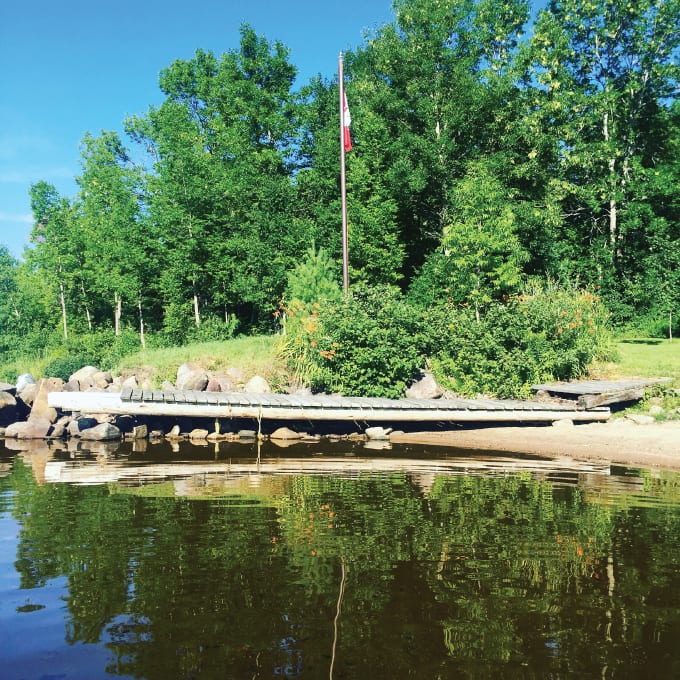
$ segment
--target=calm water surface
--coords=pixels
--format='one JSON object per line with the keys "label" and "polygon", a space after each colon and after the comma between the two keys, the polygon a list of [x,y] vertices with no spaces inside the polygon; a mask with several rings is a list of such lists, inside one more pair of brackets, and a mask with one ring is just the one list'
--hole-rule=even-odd
{"label": "calm water surface", "polygon": [[43,444],[3,444],[0,439],[0,675],[1,679],[192,678],[523,678],[680,678],[680,474],[611,467],[566,467],[555,462],[421,447],[370,450],[347,442],[282,448],[235,444],[204,448],[159,444],[142,451],[97,445],[59,450]]}

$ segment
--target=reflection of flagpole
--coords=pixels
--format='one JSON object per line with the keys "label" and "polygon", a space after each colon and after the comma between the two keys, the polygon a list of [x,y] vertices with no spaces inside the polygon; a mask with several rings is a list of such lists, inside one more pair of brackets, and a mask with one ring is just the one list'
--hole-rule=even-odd
{"label": "reflection of flagpole", "polygon": [[334,621],[334,635],[329,676],[329,680],[333,680],[334,663],[335,663],[337,643],[338,639],[338,623],[341,611],[341,608],[344,595],[346,578],[346,570],[344,557],[341,557],[341,579],[338,598],[336,608],[336,615]]}
{"label": "reflection of flagpole", "polygon": [[346,102],[344,88],[343,56],[341,51],[339,58],[339,100],[340,122],[340,150],[341,184],[342,224],[343,273],[343,289],[346,294],[349,288],[348,240],[347,215],[346,190],[345,169],[345,136],[346,132],[345,117]]}

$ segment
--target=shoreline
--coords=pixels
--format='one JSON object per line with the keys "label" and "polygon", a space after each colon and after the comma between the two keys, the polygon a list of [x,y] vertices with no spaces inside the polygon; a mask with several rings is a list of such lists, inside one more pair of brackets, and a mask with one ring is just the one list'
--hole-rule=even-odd
{"label": "shoreline", "polygon": [[586,461],[606,462],[628,466],[680,471],[680,420],[641,425],[624,419],[617,419],[604,423],[592,423],[567,426],[496,426],[435,432],[429,431],[390,434],[390,442],[397,444],[419,444],[438,445],[464,449],[471,449],[543,456],[553,458],[568,458]]}

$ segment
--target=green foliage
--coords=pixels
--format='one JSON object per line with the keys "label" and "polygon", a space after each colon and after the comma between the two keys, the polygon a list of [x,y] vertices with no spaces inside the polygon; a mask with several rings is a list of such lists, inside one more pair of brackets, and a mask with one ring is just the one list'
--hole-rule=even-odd
{"label": "green foliage", "polygon": [[421,317],[414,308],[405,301],[397,289],[388,286],[372,287],[357,286],[345,300],[337,304],[320,305],[307,314],[303,313],[300,323],[290,326],[284,342],[284,354],[292,371],[301,381],[310,383],[314,389],[353,395],[399,398],[424,365],[427,342]]}
{"label": "green foliage", "polygon": [[549,285],[545,288],[537,287],[526,294],[489,305],[479,319],[470,307],[448,303],[432,310],[428,318],[436,350],[431,358],[432,369],[440,384],[464,395],[491,394],[503,397],[529,397],[531,383],[553,380],[565,380],[584,375],[593,360],[605,358],[611,350],[606,313],[599,299],[591,293]]}
{"label": "green foliage", "polygon": [[220,318],[211,317],[202,319],[199,327],[194,326],[187,334],[186,342],[187,344],[229,340],[233,337],[239,324],[239,322],[235,315],[232,315],[227,322]]}
{"label": "green foliage", "polygon": [[317,250],[313,242],[303,260],[297,263],[288,276],[285,300],[295,301],[309,308],[314,303],[337,303],[341,298],[341,290],[333,273],[336,266],[325,249],[321,247]]}
{"label": "green foliage", "polygon": [[44,370],[45,377],[55,377],[67,381],[72,374],[85,366],[94,365],[96,363],[92,356],[84,354],[67,354],[69,355],[59,356],[53,359],[46,364]]}

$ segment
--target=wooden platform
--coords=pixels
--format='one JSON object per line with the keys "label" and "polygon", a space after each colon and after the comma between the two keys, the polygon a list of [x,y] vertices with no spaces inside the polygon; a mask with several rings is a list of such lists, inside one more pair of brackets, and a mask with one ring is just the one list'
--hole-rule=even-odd
{"label": "wooden platform", "polygon": [[643,399],[645,388],[670,382],[672,378],[654,378],[656,379],[611,381],[605,380],[591,380],[532,385],[533,390],[546,392],[550,395],[575,399],[579,408],[587,409]]}
{"label": "wooden platform", "polygon": [[258,419],[324,421],[397,422],[549,422],[566,419],[586,422],[607,420],[611,414],[607,407],[596,407],[588,411],[571,404],[531,401],[468,399],[393,399],[343,397],[324,395],[257,394],[236,392],[218,392],[127,390],[121,392],[53,392],[48,395],[48,402],[51,407],[73,412],[213,418],[251,418]]}

